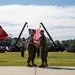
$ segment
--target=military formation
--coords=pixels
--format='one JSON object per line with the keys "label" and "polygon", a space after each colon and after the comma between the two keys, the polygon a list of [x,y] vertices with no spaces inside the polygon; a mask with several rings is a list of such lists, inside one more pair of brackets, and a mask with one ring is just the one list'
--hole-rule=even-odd
{"label": "military formation", "polygon": [[41,35],[39,39],[37,40],[34,39],[34,34],[36,33],[35,30],[32,30],[31,34],[28,38],[28,54],[27,65],[28,67],[32,67],[35,66],[36,67],[37,66],[34,62],[36,55],[36,48],[37,50],[36,43],[33,41],[39,41],[39,46],[41,57],[41,62],[42,62],[40,66],[38,67],[43,67],[48,66],[47,61],[47,51],[46,47],[47,49],[46,44],[46,38],[44,34],[44,30],[42,30],[40,31],[40,35]]}

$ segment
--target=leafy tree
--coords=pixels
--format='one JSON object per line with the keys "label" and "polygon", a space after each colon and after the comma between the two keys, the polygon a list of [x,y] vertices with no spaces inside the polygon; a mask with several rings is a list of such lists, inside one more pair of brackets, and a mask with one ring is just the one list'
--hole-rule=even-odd
{"label": "leafy tree", "polygon": [[56,39],[55,44],[59,46],[61,44],[59,40],[57,40]]}

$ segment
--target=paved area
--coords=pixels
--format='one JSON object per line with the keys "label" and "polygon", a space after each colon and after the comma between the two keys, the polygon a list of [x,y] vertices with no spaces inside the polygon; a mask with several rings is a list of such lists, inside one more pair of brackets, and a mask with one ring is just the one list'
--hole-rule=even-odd
{"label": "paved area", "polygon": [[0,66],[0,75],[75,75],[75,67],[59,67],[51,66],[44,68],[43,68],[35,67],[37,68],[33,67],[19,66]]}

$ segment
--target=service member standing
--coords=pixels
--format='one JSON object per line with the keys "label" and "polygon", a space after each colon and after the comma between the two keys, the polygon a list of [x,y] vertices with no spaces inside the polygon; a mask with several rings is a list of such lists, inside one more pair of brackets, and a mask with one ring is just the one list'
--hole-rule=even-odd
{"label": "service member standing", "polygon": [[41,52],[39,53],[41,53],[41,57],[42,63],[39,67],[43,67],[48,66],[47,61],[47,56],[45,55],[47,55],[46,42],[46,38],[44,34],[44,30],[41,30],[40,33],[41,37],[39,38],[40,42],[40,48]]}
{"label": "service member standing", "polygon": [[[34,61],[36,54],[36,48],[34,44],[34,37],[33,39],[35,32],[35,30],[32,30],[31,34],[28,38],[28,55],[27,66],[30,67],[37,66],[34,62]],[[31,61],[32,64],[30,64]]]}

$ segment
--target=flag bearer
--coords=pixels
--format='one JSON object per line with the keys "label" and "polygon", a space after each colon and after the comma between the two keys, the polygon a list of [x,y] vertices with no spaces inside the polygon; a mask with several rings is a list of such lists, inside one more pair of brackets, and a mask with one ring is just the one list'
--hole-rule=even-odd
{"label": "flag bearer", "polygon": [[[28,55],[27,66],[30,67],[37,66],[34,62],[34,61],[36,54],[36,49],[34,41],[34,37],[33,39],[35,32],[36,34],[35,30],[32,30],[31,34],[28,38]],[[30,64],[31,61],[32,64]]]}

